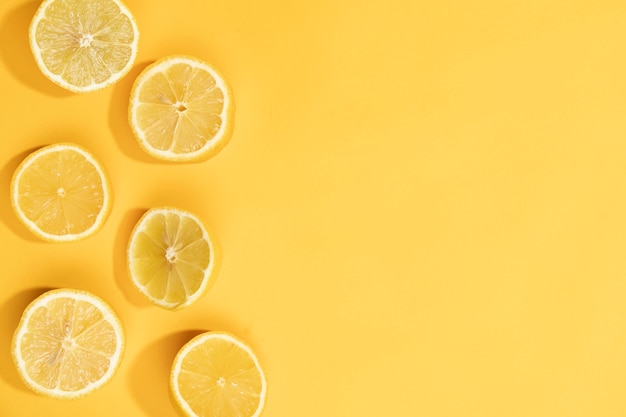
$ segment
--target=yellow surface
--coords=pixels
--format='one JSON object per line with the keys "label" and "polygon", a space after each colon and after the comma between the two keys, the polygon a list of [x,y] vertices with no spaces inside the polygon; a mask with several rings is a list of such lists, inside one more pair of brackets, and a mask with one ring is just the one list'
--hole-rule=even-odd
{"label": "yellow surface", "polygon": [[[38,2],[7,0],[0,2],[1,182],[2,290],[0,294],[0,416],[175,416],[167,395],[167,373],[177,348],[201,330],[226,330],[252,345],[268,377],[268,396],[264,416],[527,417],[622,417],[626,408],[626,246],[626,2],[614,0],[461,0],[284,1],[127,0],[141,31],[139,59],[128,76],[111,88],[80,97],[63,91],[40,74],[28,49],[27,28]],[[9,341],[24,306],[45,288],[66,286],[90,291],[106,299],[120,314],[128,335],[126,354],[116,378],[94,395],[71,403],[49,400],[31,393],[22,385],[10,361]],[[213,63],[230,81],[238,104],[233,139],[223,152],[207,162],[185,166],[160,163],[143,155],[131,134],[125,113],[132,80],[150,62],[172,53],[192,54]],[[73,141],[90,149],[107,167],[115,192],[112,214],[101,231],[86,241],[69,244],[49,244],[33,240],[9,208],[8,187],[13,169],[31,149],[57,141]],[[215,232],[223,251],[222,267],[214,288],[196,305],[180,312],[165,311],[144,301],[128,280],[123,252],[133,224],[148,207],[173,204],[201,215]]]}

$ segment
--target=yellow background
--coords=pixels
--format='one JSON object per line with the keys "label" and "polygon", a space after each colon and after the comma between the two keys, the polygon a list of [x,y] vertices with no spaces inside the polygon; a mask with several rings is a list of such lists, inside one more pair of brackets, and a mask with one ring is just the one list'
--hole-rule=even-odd
{"label": "yellow background", "polygon": [[[167,396],[167,374],[176,349],[202,329],[228,330],[246,340],[256,351],[270,382],[264,416],[483,417],[626,416],[626,4],[621,0],[304,0],[150,0],[126,0],[141,31],[139,56],[130,74],[111,88],[83,96],[66,92],[40,75],[28,47],[27,28],[39,1],[3,0],[0,5],[0,227],[2,263],[0,301],[0,416],[175,416]],[[90,397],[68,403],[35,396],[22,385],[10,359],[10,339],[24,306],[45,288],[73,287],[95,292],[119,312],[128,334],[126,355],[113,381]],[[189,165],[164,164],[143,155],[128,127],[126,113],[131,82],[144,67],[162,56],[187,53],[215,64],[232,84],[237,103],[235,133],[226,150],[207,162]],[[9,205],[9,180],[18,163],[35,147],[70,140],[88,148],[105,164],[114,185],[114,207],[105,227],[90,239],[69,245],[37,242],[16,219]],[[132,226],[148,207],[171,204],[200,214],[215,232],[225,255],[216,285],[198,304],[175,314],[150,305],[129,284],[123,255]]]}

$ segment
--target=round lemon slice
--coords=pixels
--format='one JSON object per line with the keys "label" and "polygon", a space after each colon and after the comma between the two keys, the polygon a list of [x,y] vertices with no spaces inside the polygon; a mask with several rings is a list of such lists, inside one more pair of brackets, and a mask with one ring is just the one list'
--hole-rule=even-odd
{"label": "round lemon slice", "polygon": [[18,219],[32,232],[41,239],[54,242],[66,242],[80,240],[92,235],[101,229],[110,212],[112,193],[108,178],[103,167],[89,151],[75,144],[61,143],[46,146],[35,151],[25,158],[15,171],[10,186],[11,202]]}
{"label": "round lemon slice", "polygon": [[132,89],[129,107],[129,124],[142,149],[150,155],[161,160],[180,162],[195,162],[205,160],[215,155],[226,146],[232,135],[234,116],[234,101],[231,89],[221,74],[212,66],[196,58],[187,56],[171,56],[161,59],[146,68],[136,79]]}
{"label": "round lemon slice", "polygon": [[106,302],[91,293],[72,289],[59,289],[46,292],[31,302],[24,312],[12,340],[12,357],[17,370],[26,385],[34,391],[45,396],[61,399],[71,399],[85,396],[101,387],[113,377],[121,361],[125,345],[125,337],[122,325],[116,314]]}
{"label": "round lemon slice", "polygon": [[182,415],[190,417],[259,417],[264,407],[267,388],[266,378],[257,358],[251,348],[238,338],[228,333],[214,331],[201,334],[192,339],[180,349],[173,363],[170,378],[170,392],[177,409]]}
{"label": "round lemon slice", "polygon": [[186,307],[197,301],[211,286],[216,275],[217,253],[215,242],[211,237],[202,221],[195,215],[187,211],[170,207],[149,209],[140,219],[131,234],[127,254],[129,274],[134,285],[153,303],[166,309],[174,310]]}
{"label": "round lemon slice", "polygon": [[44,0],[38,9],[30,25],[29,35],[31,50],[40,69],[47,78],[62,87],[76,93],[84,93],[102,89],[116,82],[128,73],[136,57],[139,32],[135,20],[127,8],[118,0]]}

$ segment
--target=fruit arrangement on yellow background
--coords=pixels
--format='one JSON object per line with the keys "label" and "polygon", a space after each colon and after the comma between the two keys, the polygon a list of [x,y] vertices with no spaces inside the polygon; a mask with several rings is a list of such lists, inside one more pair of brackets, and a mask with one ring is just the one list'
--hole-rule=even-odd
{"label": "fruit arrangement on yellow background", "polygon": [[[124,0],[128,14],[118,7],[100,7],[98,14],[132,36],[108,37],[49,30],[59,24],[62,6],[80,7],[88,1],[64,0],[40,26],[40,53],[30,52],[29,28],[43,0],[1,0],[0,5],[0,151],[2,279],[0,295],[0,417],[114,415],[173,417],[186,408],[176,405],[170,378],[180,347],[206,331],[225,331],[252,348],[269,382],[263,416],[450,417],[623,417],[626,406],[626,261],[626,213],[625,56],[619,52],[626,37],[626,2],[615,0],[369,0],[150,0]],[[105,386],[77,400],[58,400],[29,390],[13,363],[11,340],[28,304],[52,288],[88,291],[111,307],[122,324],[126,341],[118,370]],[[99,230],[84,239],[56,243],[36,237],[34,229],[58,240],[69,223],[20,219],[12,208],[11,179],[32,180],[48,146],[64,145],[72,164],[84,165],[91,183],[103,172],[110,186],[110,211]],[[235,129],[226,147],[208,147],[196,163],[176,163],[183,150],[202,145],[202,135],[224,133],[200,113],[221,114],[220,95],[236,102]],[[204,67],[204,76],[191,83],[211,84],[209,75],[228,81],[233,92],[216,82],[211,106],[196,107],[180,100],[170,84]],[[71,240],[100,227],[94,215],[109,203],[94,192],[79,205],[65,205],[69,217],[89,220],[71,222]],[[161,240],[171,246],[176,220],[186,217],[179,231],[195,243],[194,267],[168,266],[189,256],[148,241],[159,226],[168,230]],[[79,73],[61,64],[72,41],[84,63],[89,57],[121,59],[108,71],[102,61]],[[68,294],[66,305],[90,310],[98,328],[115,334],[100,303]],[[55,325],[57,347],[94,346],[91,330],[76,339],[63,319]],[[135,62],[116,83],[100,88],[133,54],[133,22],[139,31]],[[70,185],[50,183],[46,192],[60,198],[76,191]],[[211,357],[191,350],[224,340],[197,338],[186,358]],[[239,391],[218,377],[203,379],[230,396]],[[113,346],[88,354],[89,362],[115,357]],[[19,201],[26,219],[35,213],[32,196]],[[59,85],[65,79],[92,92],[76,93]],[[202,295],[186,308],[183,288]],[[57,83],[45,75],[35,56],[48,63]],[[129,263],[146,250],[147,262],[134,262],[134,280]],[[141,271],[153,271],[158,280],[148,282]],[[156,215],[137,228],[141,218],[152,210]],[[28,321],[57,319],[33,313]],[[190,279],[178,279],[182,270],[194,270]],[[168,291],[158,283],[176,277]],[[182,214],[192,213],[203,227]],[[106,373],[88,371],[89,379]]]}
{"label": "fruit arrangement on yellow background", "polygon": [[[12,341],[12,354],[17,371],[27,386],[37,393],[59,399],[79,398],[89,394],[112,379],[122,360],[126,341],[123,321],[105,301],[96,295],[79,289],[61,288],[46,292],[31,302],[24,312]],[[150,65],[136,78],[129,99],[129,123],[140,147],[150,156],[173,163],[205,161],[223,149],[232,135],[234,116],[234,96],[224,77],[211,65],[197,58],[184,55],[170,55]],[[139,36],[138,26],[131,12],[118,0],[44,0],[31,22],[29,37],[34,58],[41,72],[53,82],[74,93],[87,93],[109,87],[129,73],[136,59]],[[36,150],[26,157],[14,172],[10,187],[12,208],[20,222],[37,237],[51,243],[82,241],[97,233],[108,219],[114,199],[106,169],[89,150],[72,143],[54,143]],[[170,310],[189,307],[211,287],[219,270],[220,252],[217,240],[198,216],[184,209],[169,207],[153,207],[141,217],[128,239],[127,260],[129,280],[154,305]],[[181,348],[172,365],[170,379],[172,401],[183,416],[257,417],[265,404],[266,380],[258,360],[250,347],[238,337],[224,331],[210,331],[196,336]]]}

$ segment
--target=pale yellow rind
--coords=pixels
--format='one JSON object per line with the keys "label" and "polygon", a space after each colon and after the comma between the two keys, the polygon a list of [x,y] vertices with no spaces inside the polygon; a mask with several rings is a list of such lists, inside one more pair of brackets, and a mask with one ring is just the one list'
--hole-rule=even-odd
{"label": "pale yellow rind", "polygon": [[[185,308],[193,304],[197,301],[210,289],[214,282],[219,269],[221,257],[221,252],[219,246],[207,227],[201,219],[196,215],[188,211],[172,207],[157,207],[151,209],[144,213],[134,227],[130,237],[127,249],[127,268],[132,282],[137,289],[151,302],[156,305],[165,309],[174,311]],[[187,296],[184,302],[180,303],[170,303],[163,299],[157,298],[146,289],[141,283],[133,264],[134,260],[133,252],[139,235],[153,216],[161,215],[164,214],[172,214],[182,218],[185,217],[193,221],[202,231],[202,237],[208,244],[210,255],[210,260],[208,265],[204,271],[204,276],[201,284],[195,292]]]}
{"label": "pale yellow rind", "polygon": [[[26,228],[41,239],[50,242],[72,242],[84,239],[96,233],[102,228],[110,213],[112,204],[112,191],[110,181],[102,165],[91,153],[81,146],[71,143],[59,143],[42,147],[28,155],[20,164],[15,171],[10,184],[11,204],[16,215]],[[81,233],[58,235],[48,233],[40,229],[35,222],[28,218],[20,208],[19,203],[19,184],[22,175],[37,158],[51,152],[62,152],[69,151],[78,153],[86,159],[95,169],[98,173],[103,187],[103,195],[104,199],[102,208],[91,227]]]}
{"label": "pale yellow rind", "polygon": [[128,45],[131,49],[131,55],[121,70],[112,73],[108,79],[102,82],[93,83],[86,86],[78,86],[71,83],[66,80],[58,74],[56,74],[46,65],[42,56],[42,51],[38,43],[36,34],[38,26],[42,20],[46,18],[46,14],[49,7],[58,0],[44,0],[37,10],[29,26],[29,42],[31,51],[39,68],[44,75],[54,83],[74,93],[86,93],[103,89],[115,83],[128,74],[136,59],[138,47],[139,36],[139,32],[136,21],[127,7],[119,0],[96,0],[114,3],[119,9],[121,14],[128,17],[133,33],[133,39],[132,44]]}
{"label": "pale yellow rind", "polygon": [[199,415],[193,411],[181,393],[178,382],[182,363],[186,355],[191,351],[211,339],[219,339],[227,341],[240,348],[250,356],[261,378],[261,391],[259,394],[259,404],[255,412],[249,416],[239,416],[242,417],[259,417],[264,409],[267,393],[267,381],[264,373],[255,354],[250,347],[250,346],[237,337],[227,332],[221,331],[209,331],[196,336],[186,343],[178,352],[173,362],[170,375],[169,386],[170,397],[174,403],[176,410],[182,415],[186,417],[210,417]]}
{"label": "pale yellow rind", "polygon": [[[56,399],[75,399],[83,397],[99,389],[112,379],[120,365],[125,348],[125,335],[122,324],[116,313],[104,300],[88,292],[74,289],[54,289],[46,292],[35,299],[25,309],[13,336],[11,348],[12,358],[20,377],[27,386],[36,393]],[[50,389],[42,386],[32,379],[26,371],[25,362],[21,355],[22,340],[28,329],[28,325],[34,312],[41,307],[46,306],[50,301],[60,298],[70,298],[75,300],[88,302],[94,306],[103,314],[103,318],[111,324],[117,336],[115,353],[109,359],[109,367],[103,376],[98,380],[77,391],[65,391],[58,389]]]}
{"label": "pale yellow rind", "polygon": [[[146,153],[155,158],[166,161],[183,163],[204,161],[218,154],[229,142],[232,136],[234,124],[235,103],[231,87],[220,72],[213,66],[194,57],[183,55],[175,55],[162,58],[145,68],[135,81],[131,91],[129,106],[129,124],[140,146]],[[185,153],[177,153],[170,150],[157,149],[150,144],[145,131],[140,128],[136,110],[141,103],[139,98],[142,87],[146,81],[157,74],[162,73],[172,66],[179,64],[187,64],[193,68],[207,72],[215,79],[217,88],[222,90],[224,97],[224,106],[220,115],[222,123],[216,135],[202,147],[194,151]]]}

